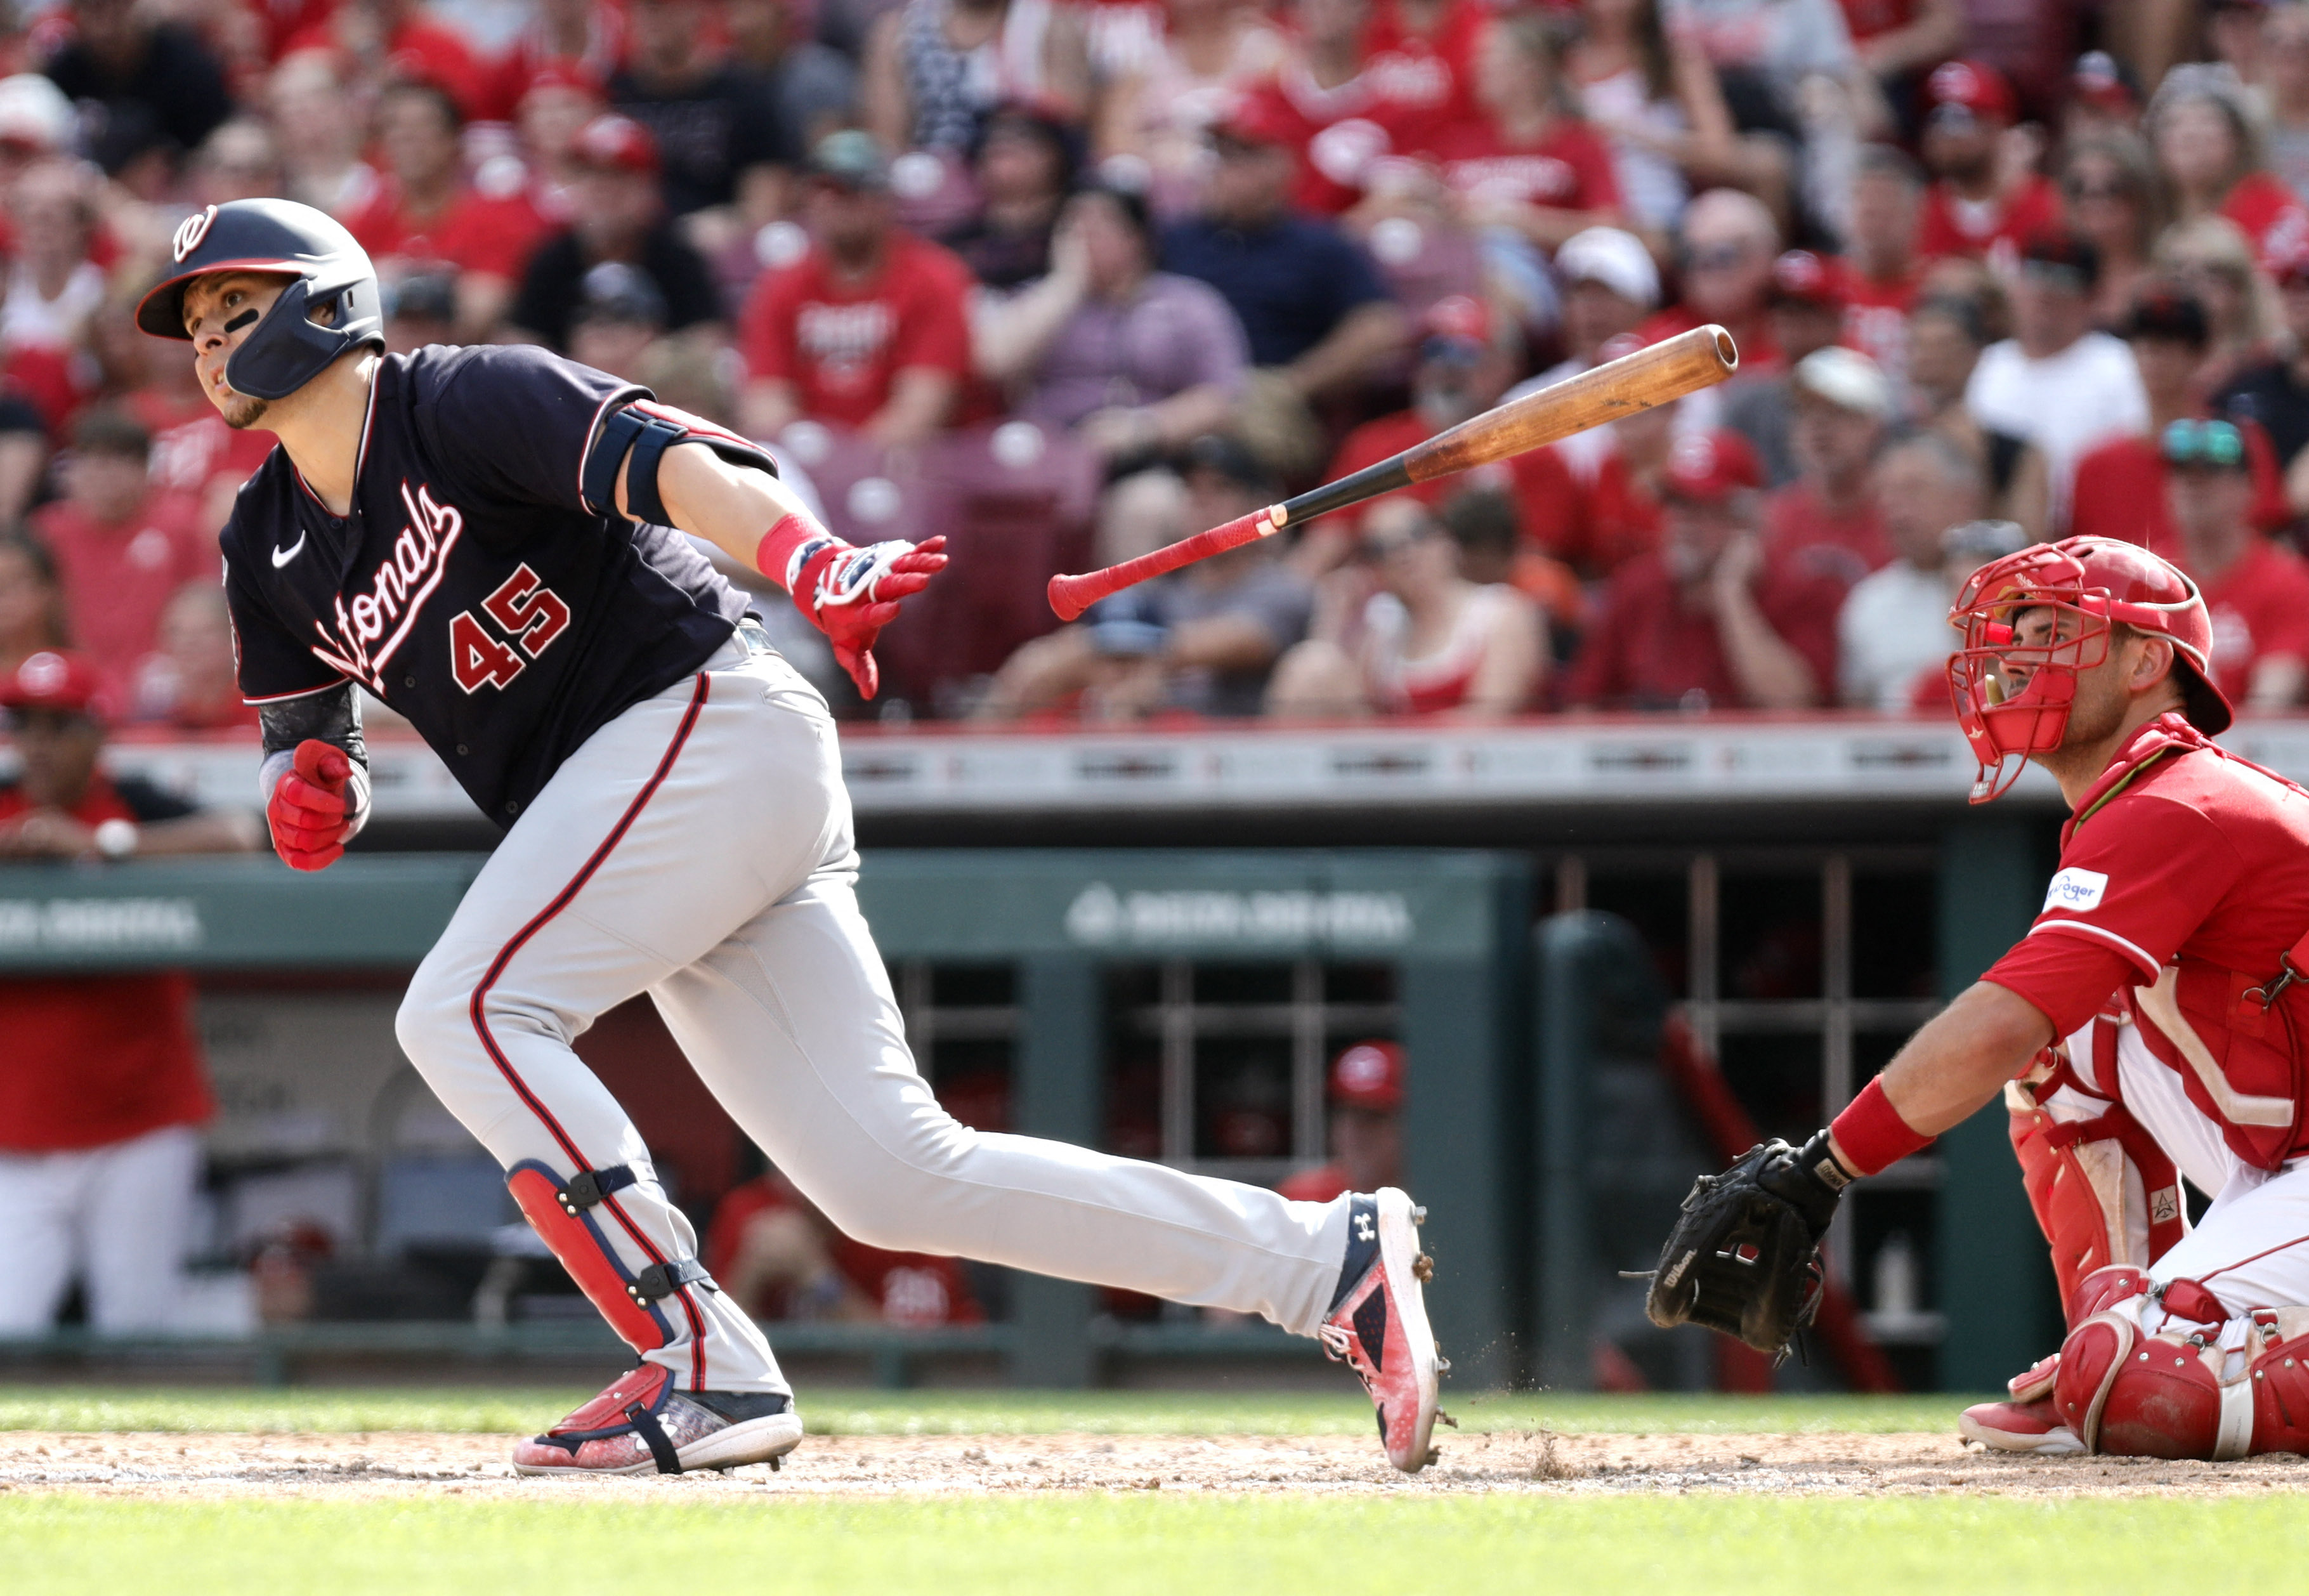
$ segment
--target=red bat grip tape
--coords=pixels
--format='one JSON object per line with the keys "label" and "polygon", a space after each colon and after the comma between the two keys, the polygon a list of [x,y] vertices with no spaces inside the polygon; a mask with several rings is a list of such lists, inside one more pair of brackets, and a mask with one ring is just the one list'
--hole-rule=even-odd
{"label": "red bat grip tape", "polygon": [[1123,563],[1079,575],[1053,575],[1047,589],[1051,609],[1064,621],[1074,621],[1092,604],[1120,591],[1196,562],[1257,540],[1270,531],[1274,507],[1269,506]]}

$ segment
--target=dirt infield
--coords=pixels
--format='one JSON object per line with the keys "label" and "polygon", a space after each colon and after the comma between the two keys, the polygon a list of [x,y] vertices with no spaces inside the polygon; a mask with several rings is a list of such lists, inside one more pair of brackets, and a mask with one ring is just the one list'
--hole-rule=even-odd
{"label": "dirt infield", "polygon": [[778,1473],[759,1466],[722,1474],[575,1482],[523,1480],[511,1474],[507,1436],[391,1433],[326,1435],[11,1433],[0,1437],[0,1492],[57,1491],[145,1498],[235,1496],[376,1497],[445,1492],[523,1497],[578,1489],[628,1494],[675,1491],[871,1497],[1053,1491],[1178,1490],[1333,1495],[1399,1490],[1586,1495],[1703,1491],[2051,1497],[2145,1493],[2194,1497],[2309,1491],[2309,1460],[2286,1454],[2221,1464],[2116,1459],[2024,1460],[1967,1450],[1951,1435],[1554,1435],[1547,1432],[1497,1431],[1442,1437],[1440,1462],[1410,1480],[1386,1468],[1373,1440],[1340,1436],[809,1436]]}

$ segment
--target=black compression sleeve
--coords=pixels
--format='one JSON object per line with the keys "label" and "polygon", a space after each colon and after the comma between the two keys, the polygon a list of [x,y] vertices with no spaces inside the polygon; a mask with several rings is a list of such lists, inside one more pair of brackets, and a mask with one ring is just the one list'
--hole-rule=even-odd
{"label": "black compression sleeve", "polygon": [[350,683],[259,706],[264,746],[267,755],[292,752],[306,739],[319,739],[342,748],[357,764],[366,769],[368,763],[357,690]]}

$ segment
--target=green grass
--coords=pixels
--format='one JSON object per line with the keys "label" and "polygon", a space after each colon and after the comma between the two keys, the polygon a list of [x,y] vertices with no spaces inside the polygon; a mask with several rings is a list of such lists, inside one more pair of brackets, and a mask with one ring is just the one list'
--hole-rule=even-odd
{"label": "green grass", "polygon": [[[582,1388],[286,1389],[0,1386],[0,1430],[342,1432],[386,1430],[531,1434],[592,1394]],[[800,1408],[812,1433],[862,1435],[1200,1434],[1301,1435],[1364,1434],[1372,1424],[1368,1402],[1345,1378],[1339,1393],[1226,1394],[1128,1392],[934,1391],[899,1393],[803,1389]],[[1909,1397],[1604,1397],[1539,1393],[1453,1395],[1447,1387],[1445,1406],[1470,1430],[1527,1430],[1544,1427],[1568,1433],[1779,1433],[1948,1431],[1967,1398],[1941,1395]]]}
{"label": "green grass", "polygon": [[1705,1495],[1676,1498],[1185,1498],[1173,1494],[841,1503],[762,1495],[730,1503],[508,1502],[437,1497],[389,1502],[249,1501],[154,1504],[60,1497],[0,1496],[0,1550],[14,1596],[160,1588],[174,1593],[325,1592],[330,1596],[562,1589],[823,1592],[860,1596],[882,1592],[1138,1593],[1439,1590],[1453,1596],[1649,1589],[1746,1593],[1761,1582],[1882,1596],[2184,1587],[2216,1570],[2225,1587],[2283,1590],[2309,1562],[2309,1520],[2296,1500],[1781,1498]]}

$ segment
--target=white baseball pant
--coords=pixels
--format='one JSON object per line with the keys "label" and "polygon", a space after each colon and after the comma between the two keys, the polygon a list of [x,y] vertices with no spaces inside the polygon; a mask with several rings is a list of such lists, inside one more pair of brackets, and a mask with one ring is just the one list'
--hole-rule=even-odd
{"label": "white baseball pant", "polygon": [[[2183,1177],[2212,1199],[2202,1218],[2148,1271],[2156,1282],[2191,1279],[2211,1290],[2233,1316],[2256,1308],[2309,1305],[2309,1159],[2296,1159],[2273,1174],[2244,1163],[2227,1146],[2220,1126],[2189,1100],[2180,1074],[2152,1054],[2135,1026],[2128,1022],[2118,1031],[2116,1093],[2132,1116],[2174,1161]],[[2090,1027],[2070,1039],[2071,1066],[2097,1091],[2107,1088],[2094,1078]],[[2144,1311],[2143,1331],[2153,1335],[2163,1324],[2163,1309],[2150,1306]],[[2240,1346],[2245,1321],[2231,1319]]]}
{"label": "white baseball pant", "polygon": [[[852,894],[858,864],[835,728],[822,697],[780,657],[733,640],[703,673],[635,706],[594,734],[558,771],[499,845],[412,980],[397,1018],[402,1048],[444,1103],[507,1169],[535,1160],[561,1178],[627,1164],[639,1179],[605,1197],[592,1217],[627,1274],[696,1254],[693,1228],[666,1199],[630,1119],[570,1047],[601,1012],[647,990],[702,1081],[782,1170],[849,1236],[879,1247],[956,1255],[1264,1316],[1296,1333],[1312,1334],[1334,1294],[1345,1251],[1348,1203],[1293,1203],[1269,1191],[1028,1137],[976,1133],[947,1115],[914,1066],[888,979]],[[692,1389],[787,1391],[765,1338],[726,1296],[694,1284],[662,1304],[673,1335],[644,1354]]]}
{"label": "white baseball pant", "polygon": [[0,1336],[37,1336],[50,1328],[75,1272],[84,1281],[91,1327],[109,1333],[168,1331],[177,1306],[201,1152],[198,1134],[177,1125],[93,1149],[45,1152],[0,1152],[0,1213],[5,1213],[12,1232],[11,1289],[0,1294]]}

